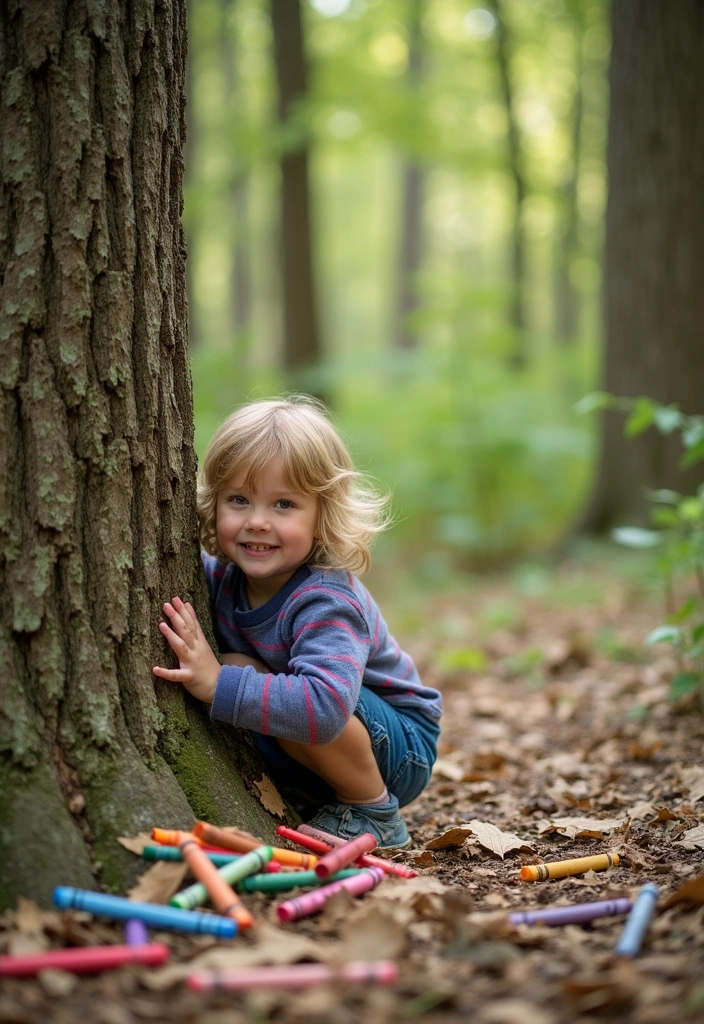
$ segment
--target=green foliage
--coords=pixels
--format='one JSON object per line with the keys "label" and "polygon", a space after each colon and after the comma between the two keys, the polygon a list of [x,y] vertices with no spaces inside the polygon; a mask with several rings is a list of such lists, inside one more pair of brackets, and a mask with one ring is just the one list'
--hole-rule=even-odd
{"label": "green foliage", "polygon": [[[704,485],[700,485],[696,495],[683,495],[668,489],[653,491],[649,496],[654,506],[651,515],[654,530],[625,526],[613,531],[614,540],[626,546],[637,548],[658,547],[656,566],[664,582],[669,606],[665,621],[652,630],[646,640],[648,644],[670,643],[677,654],[680,671],[671,683],[670,696],[674,699],[697,693],[704,709]],[[679,431],[684,451],[679,465],[686,467],[704,461],[704,416],[683,414],[676,404],[663,405],[647,397],[621,398],[602,392],[595,392],[579,403],[582,412],[605,407],[626,413],[625,430],[627,436],[634,437],[651,427],[666,435]],[[686,595],[681,600],[674,597],[683,590]]]}

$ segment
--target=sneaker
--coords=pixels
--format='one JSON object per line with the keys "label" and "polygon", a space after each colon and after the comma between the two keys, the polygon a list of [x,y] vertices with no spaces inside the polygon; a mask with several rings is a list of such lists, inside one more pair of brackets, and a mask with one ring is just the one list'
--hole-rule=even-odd
{"label": "sneaker", "polygon": [[392,795],[388,802],[377,804],[348,804],[344,803],[324,805],[307,824],[312,827],[337,836],[345,840],[351,840],[366,832],[375,836],[379,849],[406,848],[411,841],[405,822],[399,812],[398,799]]}

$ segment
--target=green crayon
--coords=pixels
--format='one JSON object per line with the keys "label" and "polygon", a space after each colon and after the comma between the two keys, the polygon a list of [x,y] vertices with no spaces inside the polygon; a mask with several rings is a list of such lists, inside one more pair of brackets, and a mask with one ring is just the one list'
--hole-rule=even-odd
{"label": "green crayon", "polygon": [[236,886],[237,892],[280,892],[303,886],[317,886],[359,874],[361,869],[348,868],[339,871],[326,879],[318,877],[314,871],[290,872],[283,872],[275,874],[254,874],[239,881]]}

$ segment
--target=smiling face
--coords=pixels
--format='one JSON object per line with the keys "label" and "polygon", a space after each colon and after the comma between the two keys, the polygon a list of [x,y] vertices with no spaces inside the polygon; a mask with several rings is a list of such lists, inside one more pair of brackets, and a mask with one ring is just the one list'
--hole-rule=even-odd
{"label": "smiling face", "polygon": [[219,547],[227,558],[240,567],[247,579],[248,597],[252,608],[261,606],[281,588],[310,555],[316,537],[319,501],[316,495],[305,495],[293,489],[285,475],[281,458],[274,458],[253,482],[247,483],[247,473],[237,473],[225,483],[218,493],[216,515],[216,531]]}

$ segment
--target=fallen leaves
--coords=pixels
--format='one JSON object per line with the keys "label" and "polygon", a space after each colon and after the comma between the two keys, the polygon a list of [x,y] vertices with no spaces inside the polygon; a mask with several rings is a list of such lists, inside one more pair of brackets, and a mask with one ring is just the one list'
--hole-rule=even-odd
{"label": "fallen leaves", "polygon": [[627,821],[621,818],[605,819],[594,819],[578,817],[570,818],[565,818],[555,818],[542,824],[538,830],[538,834],[542,836],[552,832],[556,832],[570,839],[578,837],[586,837],[602,839],[615,830],[623,828]]}

